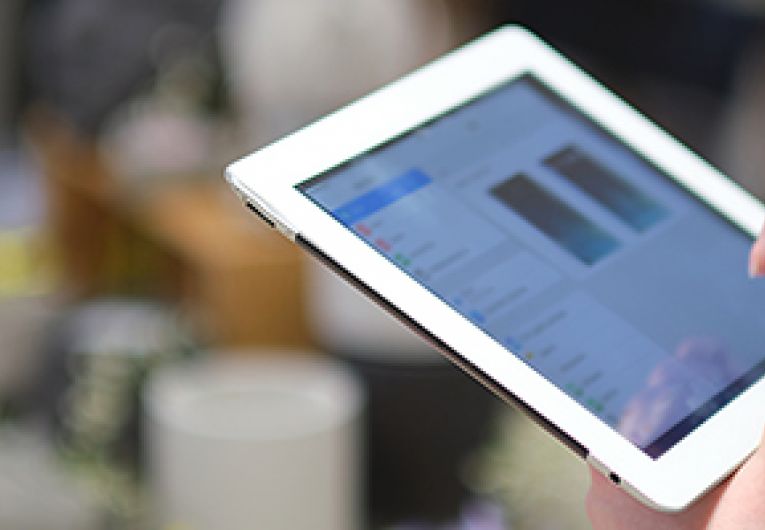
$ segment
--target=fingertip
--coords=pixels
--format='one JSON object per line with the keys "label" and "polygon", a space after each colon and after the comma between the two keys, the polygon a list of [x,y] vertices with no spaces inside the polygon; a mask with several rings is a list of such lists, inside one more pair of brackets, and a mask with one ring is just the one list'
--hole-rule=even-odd
{"label": "fingertip", "polygon": [[765,275],[765,231],[756,242],[751,249],[749,260],[749,274],[752,278]]}
{"label": "fingertip", "polygon": [[753,250],[749,260],[748,273],[750,278],[755,278],[759,277],[763,275],[763,267],[762,260],[757,256]]}

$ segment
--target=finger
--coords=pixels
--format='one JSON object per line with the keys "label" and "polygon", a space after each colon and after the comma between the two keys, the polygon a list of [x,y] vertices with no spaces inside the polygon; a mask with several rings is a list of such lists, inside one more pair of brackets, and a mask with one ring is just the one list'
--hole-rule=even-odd
{"label": "finger", "polygon": [[750,254],[749,269],[749,273],[751,277],[761,276],[765,275],[765,227],[763,231],[758,239],[753,246]]}

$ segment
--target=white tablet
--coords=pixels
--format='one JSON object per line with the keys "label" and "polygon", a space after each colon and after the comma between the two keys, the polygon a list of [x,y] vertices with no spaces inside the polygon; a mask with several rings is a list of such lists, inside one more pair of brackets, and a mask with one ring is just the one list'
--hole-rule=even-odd
{"label": "white tablet", "polygon": [[747,253],[765,212],[755,199],[529,32],[509,26],[492,33],[228,167],[227,178],[246,202],[278,230],[310,250],[440,347],[448,357],[496,393],[524,409],[555,436],[637,498],[659,510],[681,510],[732,471],[757,446],[765,417],[765,284],[747,277]]}

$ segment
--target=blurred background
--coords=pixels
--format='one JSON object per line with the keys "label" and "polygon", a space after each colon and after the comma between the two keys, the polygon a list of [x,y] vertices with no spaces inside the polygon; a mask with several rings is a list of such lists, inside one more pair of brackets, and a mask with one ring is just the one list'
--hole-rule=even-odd
{"label": "blurred background", "polygon": [[545,530],[589,528],[582,504],[589,482],[586,467],[525,419],[489,395],[392,320],[250,216],[222,181],[225,164],[500,24],[519,21],[544,37],[757,195],[765,198],[765,1],[624,0],[22,0],[0,1],[0,528],[7,530],[185,529],[352,530],[358,529]]}

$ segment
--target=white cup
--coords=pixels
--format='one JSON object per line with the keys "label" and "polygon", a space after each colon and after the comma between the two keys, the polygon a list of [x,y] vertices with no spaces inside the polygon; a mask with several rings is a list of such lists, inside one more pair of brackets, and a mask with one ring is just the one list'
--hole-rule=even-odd
{"label": "white cup", "polygon": [[363,527],[360,470],[360,443],[363,394],[354,376],[339,364],[328,360],[282,357],[269,359],[255,357],[241,360],[214,360],[174,366],[153,374],[143,397],[147,414],[147,446],[152,498],[160,528],[191,530],[355,530]]}

